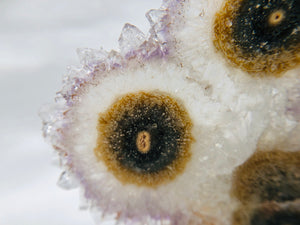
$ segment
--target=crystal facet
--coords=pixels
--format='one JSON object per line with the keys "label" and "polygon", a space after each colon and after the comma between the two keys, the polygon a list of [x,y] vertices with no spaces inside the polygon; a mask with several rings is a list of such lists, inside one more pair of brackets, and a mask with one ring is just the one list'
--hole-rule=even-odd
{"label": "crystal facet", "polygon": [[125,24],[122,30],[122,32],[119,39],[119,45],[122,55],[126,55],[131,52],[138,49],[146,40],[145,36],[136,26],[126,23],[128,24]]}
{"label": "crystal facet", "polygon": [[80,185],[79,184],[78,182],[70,172],[65,171],[63,172],[62,172],[57,183],[58,186],[64,189],[68,190],[76,188]]}

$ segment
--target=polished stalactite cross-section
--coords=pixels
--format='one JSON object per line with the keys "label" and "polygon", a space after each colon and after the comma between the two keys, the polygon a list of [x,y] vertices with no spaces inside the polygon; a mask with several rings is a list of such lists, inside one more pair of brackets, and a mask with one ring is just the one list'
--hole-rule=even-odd
{"label": "polished stalactite cross-section", "polygon": [[268,1],[260,0],[237,0],[239,1],[228,0],[222,9],[216,15],[214,27],[215,38],[214,43],[217,49],[221,51],[230,61],[244,70],[251,73],[257,73],[262,72],[270,75],[279,76],[282,72],[295,67],[300,64],[300,57],[299,53],[300,45],[300,0],[272,0]]}
{"label": "polished stalactite cross-section", "polygon": [[99,133],[97,146],[95,150],[95,154],[99,159],[104,161],[107,167],[118,179],[124,183],[131,183],[144,186],[156,186],[162,183],[172,180],[185,169],[185,165],[191,156],[190,147],[193,139],[191,133],[192,123],[187,113],[184,108],[178,101],[166,94],[158,92],[138,92],[123,96],[118,100],[104,113],[99,115],[98,133]]}
{"label": "polished stalactite cross-section", "polygon": [[64,170],[59,183],[68,188],[79,184],[86,199],[86,208],[91,208],[100,222],[113,219],[115,224],[222,225],[298,225],[300,212],[300,100],[299,96],[300,82],[299,0],[164,0],[159,10],[150,10],[146,15],[150,23],[149,33],[145,34],[134,25],[125,24],[119,39],[119,51],[85,48],[78,50],[81,65],[70,68],[63,80],[63,86],[56,96],[55,103],[46,108],[43,114],[44,134],[58,152]]}

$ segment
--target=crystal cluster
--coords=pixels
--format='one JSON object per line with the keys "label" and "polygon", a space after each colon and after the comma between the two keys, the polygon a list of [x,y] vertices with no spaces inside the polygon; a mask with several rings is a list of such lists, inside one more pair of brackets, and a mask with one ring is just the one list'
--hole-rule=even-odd
{"label": "crystal cluster", "polygon": [[[68,68],[62,87],[55,98],[55,103],[44,107],[40,114],[43,121],[43,134],[58,153],[64,170],[57,184],[67,190],[80,186],[86,203],[84,207],[105,217],[113,218],[116,224],[232,224],[241,225],[261,223],[266,224],[276,218],[280,221],[297,221],[300,212],[298,191],[293,192],[293,199],[267,198],[260,202],[261,196],[285,196],[287,191],[300,189],[299,163],[300,137],[300,112],[299,23],[299,1],[276,1],[248,0],[164,0],[159,10],[151,10],[146,14],[151,26],[148,34],[144,34],[135,25],[125,24],[119,39],[119,51],[108,51],[85,48],[77,50],[81,65]],[[289,31],[283,39],[292,42],[280,44],[278,33],[282,32],[282,24],[289,24]],[[267,35],[257,33],[254,22],[260,24],[264,22],[269,30]],[[284,159],[292,165],[285,166],[280,162]],[[257,14],[260,9],[263,16],[250,19]],[[274,46],[271,50],[266,51],[266,46]],[[252,12],[245,15],[245,7]],[[258,45],[257,40],[265,41]],[[263,168],[263,172],[259,172],[258,168]],[[271,212],[267,217],[264,212]],[[247,40],[241,38],[242,33]]]}

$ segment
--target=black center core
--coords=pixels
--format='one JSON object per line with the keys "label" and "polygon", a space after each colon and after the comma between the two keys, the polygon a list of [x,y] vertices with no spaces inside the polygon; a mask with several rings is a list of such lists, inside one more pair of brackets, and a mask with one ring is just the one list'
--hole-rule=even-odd
{"label": "black center core", "polygon": [[129,110],[124,112],[120,117],[115,128],[113,136],[109,138],[110,145],[117,156],[117,160],[126,168],[141,173],[150,173],[159,172],[172,163],[178,154],[178,147],[184,135],[184,129],[178,125],[176,118],[170,112],[167,105],[151,104],[140,101]]}
{"label": "black center core", "polygon": [[237,15],[233,22],[233,37],[237,46],[239,46],[243,53],[253,55],[261,53],[266,54],[272,54],[283,47],[286,51],[287,50],[300,43],[300,0],[243,0],[237,12]]}

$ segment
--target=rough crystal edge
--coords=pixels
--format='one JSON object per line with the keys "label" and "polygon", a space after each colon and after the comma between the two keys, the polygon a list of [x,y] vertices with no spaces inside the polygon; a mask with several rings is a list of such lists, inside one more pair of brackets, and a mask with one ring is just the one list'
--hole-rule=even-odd
{"label": "rough crystal edge", "polygon": [[[114,50],[109,52],[104,50],[103,48],[98,49],[84,48],[79,48],[77,51],[81,65],[79,66],[69,66],[63,80],[63,85],[62,90],[58,92],[56,99],[64,98],[66,101],[68,106],[72,106],[74,102],[74,96],[77,96],[77,93],[85,83],[89,83],[97,75],[98,76],[115,69],[126,68],[126,61],[136,57],[140,61],[144,61],[154,57],[164,57],[168,55],[171,43],[169,34],[168,25],[173,19],[174,15],[180,5],[185,0],[164,0],[161,7],[156,10],[151,10],[145,14],[151,26],[148,32],[150,37],[146,40],[141,42],[141,44],[130,49],[125,52],[118,52]],[[154,22],[150,15],[150,13],[155,11],[161,12],[161,16]],[[130,24],[125,24],[123,30],[129,26],[132,28],[136,28],[139,32],[138,28]],[[119,41],[121,37],[123,33],[121,33]]]}
{"label": "rough crystal edge", "polygon": [[[69,66],[67,69],[67,73],[64,75],[62,88],[56,95],[55,99],[56,103],[50,106],[55,109],[48,111],[48,118],[41,116],[43,124],[44,137],[53,145],[55,149],[63,150],[63,137],[54,137],[63,133],[63,130],[67,128],[66,115],[70,107],[72,107],[79,99],[80,93],[85,85],[92,83],[95,77],[103,76],[112,70],[126,68],[128,61],[136,57],[140,61],[145,61],[156,57],[160,58],[168,56],[171,43],[168,31],[168,24],[171,22],[174,15],[184,0],[164,0],[161,7],[156,10],[151,10],[145,14],[151,26],[149,30],[148,38],[141,42],[141,44],[125,52],[118,52],[114,50],[109,52],[102,49],[81,48],[77,50],[81,66]],[[160,14],[156,21],[149,15],[154,12],[159,12]],[[42,114],[45,109],[42,109],[40,114]],[[126,24],[125,25],[133,27],[135,26]],[[61,132],[57,131],[61,128]]]}
{"label": "rough crystal edge", "polygon": [[[102,49],[81,48],[77,50],[80,62],[80,66],[69,66],[66,73],[63,78],[63,82],[61,90],[56,93],[55,103],[44,106],[40,112],[40,116],[43,121],[43,134],[47,142],[49,142],[58,153],[60,157],[60,161],[59,165],[68,173],[67,175],[72,177],[71,183],[60,183],[63,188],[71,189],[76,187],[81,183],[80,187],[85,199],[89,199],[84,204],[84,209],[90,209],[95,207],[89,194],[85,185],[80,178],[81,176],[79,171],[72,167],[72,160],[71,156],[67,154],[67,150],[64,144],[65,139],[64,135],[69,128],[68,113],[73,105],[80,99],[80,94],[86,85],[93,84],[94,79],[107,75],[111,70],[126,69],[129,60],[136,59],[141,62],[149,60],[153,58],[164,58],[168,57],[172,48],[172,39],[169,33],[169,25],[174,19],[184,0],[164,0],[160,8],[147,12],[146,16],[150,24],[150,28],[148,32],[147,36],[141,33],[138,35],[145,36],[145,40],[141,41],[139,45],[134,46],[126,51],[117,51],[113,50],[109,52]],[[180,213],[177,215],[157,218],[154,216],[147,219],[154,221],[159,224],[167,224],[178,219]],[[125,224],[138,222],[131,220],[125,216],[118,221]],[[160,15],[154,20],[152,13],[156,13]],[[134,25],[125,24],[125,26],[138,29]],[[66,174],[62,174],[61,182]],[[104,210],[103,215],[106,214]]]}

